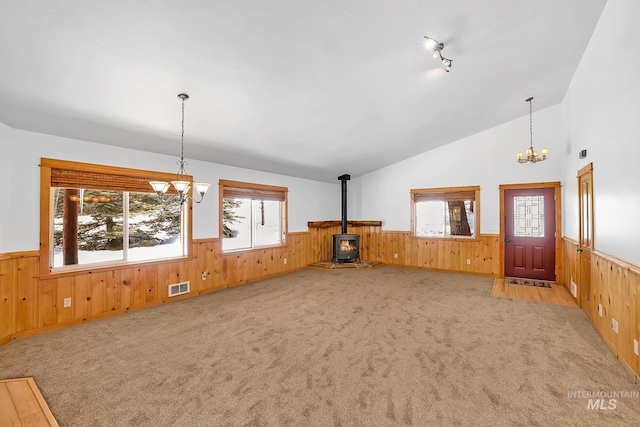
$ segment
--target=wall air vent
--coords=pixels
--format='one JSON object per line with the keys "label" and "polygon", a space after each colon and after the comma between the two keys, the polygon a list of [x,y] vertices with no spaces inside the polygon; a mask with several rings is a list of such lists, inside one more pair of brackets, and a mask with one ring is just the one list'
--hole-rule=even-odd
{"label": "wall air vent", "polygon": [[190,289],[190,281],[185,281],[187,282],[183,282],[174,284],[168,286],[168,296],[171,297],[183,294],[189,293]]}

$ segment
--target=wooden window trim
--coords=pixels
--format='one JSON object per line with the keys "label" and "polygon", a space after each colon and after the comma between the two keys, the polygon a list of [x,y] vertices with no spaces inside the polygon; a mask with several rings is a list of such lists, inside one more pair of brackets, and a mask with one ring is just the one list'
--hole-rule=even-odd
{"label": "wooden window trim", "polygon": [[[466,241],[479,239],[480,235],[480,186],[460,186],[458,187],[448,187],[430,188],[412,189],[410,193],[411,237],[420,239],[441,240],[462,240]],[[433,200],[440,200],[445,201],[450,200],[456,197],[465,196],[469,196],[473,193],[475,204],[475,213],[474,236],[465,237],[463,236],[451,236],[443,237],[437,236],[433,237],[429,236],[416,236],[416,229],[415,206],[416,201]]]}
{"label": "wooden window trim", "polygon": [[[244,252],[260,250],[266,250],[274,248],[286,247],[287,243],[288,227],[288,187],[277,186],[253,183],[219,179],[219,227],[218,234],[220,242],[220,249],[223,254],[236,254]],[[271,200],[278,200],[284,204],[281,214],[281,220],[282,228],[281,233],[284,237],[279,244],[275,245],[255,247],[243,249],[239,249],[224,251],[222,250],[223,242],[223,209],[225,194],[233,195],[238,193],[230,191],[225,191],[226,188],[233,189],[254,190],[258,193],[262,192],[262,194],[272,196]],[[243,192],[242,195],[249,195],[250,191]]]}
{"label": "wooden window trim", "polygon": [[[120,182],[128,176],[137,181],[143,180],[153,180],[168,181],[175,180],[177,174],[138,169],[134,169],[87,163],[46,158],[41,158],[40,167],[40,263],[40,276],[55,274],[59,271],[52,271],[50,256],[51,232],[50,225],[52,204],[51,203],[52,174],[55,174],[54,170],[66,170],[76,172],[84,172],[103,175],[113,175],[119,177]],[[183,260],[192,256],[192,202],[189,198],[187,210],[187,223],[185,232],[187,255],[175,259]],[[69,268],[68,271],[78,272],[95,270],[102,267],[94,264],[75,268]],[[111,264],[104,268],[116,268],[145,262],[135,261],[137,262],[122,262]],[[192,176],[187,175],[187,180],[193,181]],[[153,263],[161,260],[151,260],[147,262]],[[154,192],[149,185],[150,193]]]}

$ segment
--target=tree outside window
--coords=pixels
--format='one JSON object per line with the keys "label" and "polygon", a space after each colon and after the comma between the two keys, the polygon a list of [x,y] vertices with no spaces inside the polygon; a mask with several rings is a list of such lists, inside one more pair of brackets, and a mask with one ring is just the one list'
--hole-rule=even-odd
{"label": "tree outside window", "polygon": [[476,237],[478,233],[479,218],[478,211],[479,187],[453,187],[449,188],[419,189],[411,190],[412,210],[412,226],[413,234],[418,237],[447,238],[463,238]]}
{"label": "tree outside window", "polygon": [[41,210],[52,213],[41,220],[42,233],[41,266],[50,270],[64,267],[122,263],[180,257],[188,255],[188,204],[181,205],[175,200],[158,198],[149,184],[151,180],[172,178],[172,174],[48,159],[42,159],[43,184],[41,191],[51,196],[41,198]]}
{"label": "tree outside window", "polygon": [[229,251],[281,245],[285,243],[286,231],[286,207],[287,189],[283,187],[277,187],[258,184],[221,180],[220,185],[223,198],[222,205],[221,225],[222,245],[223,251]]}

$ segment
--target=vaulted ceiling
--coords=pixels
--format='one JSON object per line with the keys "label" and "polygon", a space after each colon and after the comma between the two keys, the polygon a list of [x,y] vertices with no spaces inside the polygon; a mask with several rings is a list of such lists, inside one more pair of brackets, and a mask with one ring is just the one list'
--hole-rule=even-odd
{"label": "vaulted ceiling", "polygon": [[[185,157],[331,182],[342,173],[358,176],[527,114],[526,97],[534,96],[534,111],[560,103],[607,0],[405,0],[399,1],[377,0],[273,0],[269,1],[175,0],[25,0],[3,3],[0,19],[0,121],[15,128],[177,156],[180,152],[180,103],[176,94],[186,91],[191,97],[185,106]],[[450,73],[423,48],[425,34],[445,43],[443,55],[454,60]]]}

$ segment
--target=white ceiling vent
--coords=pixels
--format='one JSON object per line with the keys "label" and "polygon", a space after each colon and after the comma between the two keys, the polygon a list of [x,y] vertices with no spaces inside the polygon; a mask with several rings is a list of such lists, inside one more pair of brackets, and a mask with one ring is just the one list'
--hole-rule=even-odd
{"label": "white ceiling vent", "polygon": [[168,286],[168,296],[171,297],[183,294],[189,293],[190,289],[190,281],[185,281],[187,282],[183,282],[174,284]]}

